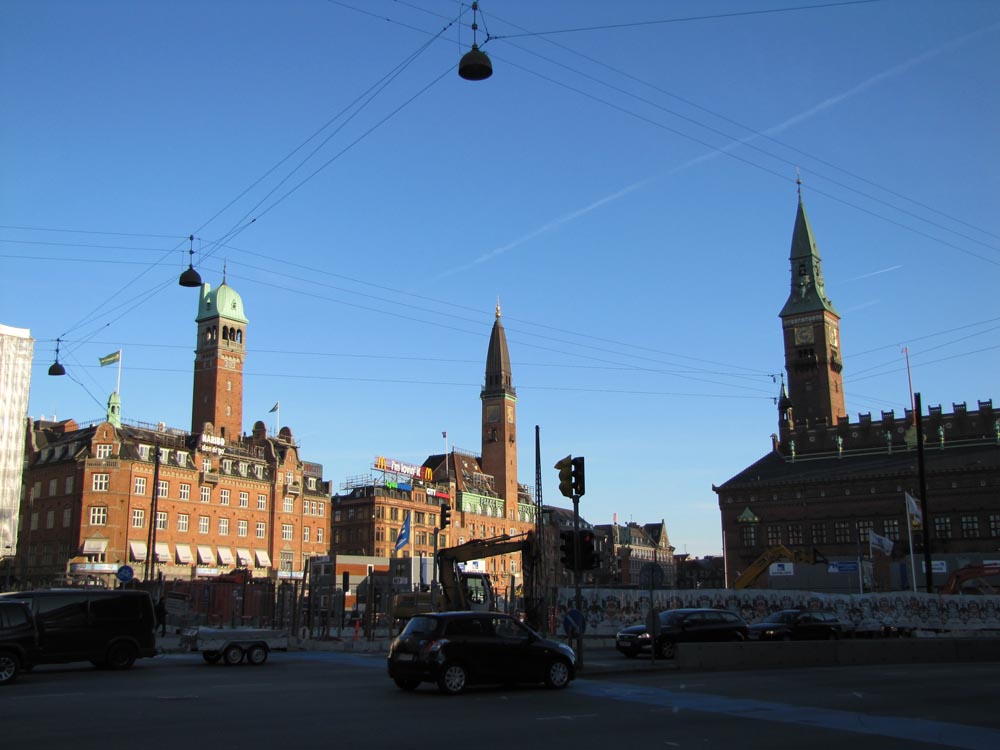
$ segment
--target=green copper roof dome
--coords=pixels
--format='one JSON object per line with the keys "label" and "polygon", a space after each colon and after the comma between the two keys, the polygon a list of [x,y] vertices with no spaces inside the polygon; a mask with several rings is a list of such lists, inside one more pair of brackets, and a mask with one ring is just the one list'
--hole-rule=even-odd
{"label": "green copper roof dome", "polygon": [[199,311],[196,322],[216,317],[221,317],[238,322],[245,323],[249,322],[245,316],[241,296],[224,281],[216,290],[212,290],[209,283],[202,284],[199,302]]}

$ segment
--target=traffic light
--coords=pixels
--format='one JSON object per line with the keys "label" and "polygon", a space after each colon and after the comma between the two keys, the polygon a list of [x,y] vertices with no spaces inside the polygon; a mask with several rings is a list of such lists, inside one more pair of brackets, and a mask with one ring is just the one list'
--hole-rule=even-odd
{"label": "traffic light", "polygon": [[572,459],[572,491],[575,496],[580,497],[585,494],[585,462],[584,457],[580,456]]}
{"label": "traffic light", "polygon": [[569,570],[576,570],[574,535],[574,531],[570,530],[560,530],[560,560],[563,566]]}
{"label": "traffic light", "polygon": [[559,475],[559,487],[561,494],[569,498],[573,498],[573,461],[572,456],[568,455],[556,463],[554,468],[558,469]]}
{"label": "traffic light", "polygon": [[445,529],[450,525],[451,509],[450,505],[446,503],[442,503],[440,507],[440,529]]}
{"label": "traffic light", "polygon": [[594,532],[589,530],[584,530],[580,532],[580,570],[588,570],[600,567],[600,556],[596,551],[596,538]]}

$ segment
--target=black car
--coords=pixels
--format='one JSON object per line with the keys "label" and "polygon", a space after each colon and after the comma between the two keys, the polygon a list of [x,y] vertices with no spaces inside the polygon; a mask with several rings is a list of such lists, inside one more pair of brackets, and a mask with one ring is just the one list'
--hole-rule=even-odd
{"label": "black car", "polygon": [[155,632],[156,617],[152,600],[148,592],[137,590],[107,590],[88,588],[68,588],[27,591],[0,595],[0,603],[21,602],[29,608],[37,626],[39,637],[39,647],[33,660],[36,665],[88,661],[97,666],[120,670],[130,668],[137,658],[156,656]]}
{"label": "black car", "polygon": [[750,625],[750,638],[756,640],[794,640],[837,639],[842,637],[845,631],[843,626],[832,613],[804,610],[791,609],[780,610],[769,615],[759,622]]}
{"label": "black car", "polygon": [[21,602],[0,600],[0,686],[12,683],[21,671],[32,668],[37,658],[39,641],[38,634],[30,609]]}
{"label": "black car", "polygon": [[391,644],[387,660],[388,674],[401,690],[412,691],[423,682],[436,683],[443,694],[459,694],[470,684],[487,684],[544,683],[548,688],[565,688],[575,676],[576,653],[567,646],[544,638],[511,615],[483,612],[450,612],[418,615],[411,618],[401,633]]}
{"label": "black car", "polygon": [[[727,610],[704,608],[680,608],[656,613],[659,632],[655,640],[656,655],[662,658],[673,658],[676,644],[684,642],[742,641],[748,638],[748,624],[739,616]],[[652,652],[654,640],[648,631],[646,625],[635,625],[619,631],[616,638],[616,649],[630,658],[645,652]]]}

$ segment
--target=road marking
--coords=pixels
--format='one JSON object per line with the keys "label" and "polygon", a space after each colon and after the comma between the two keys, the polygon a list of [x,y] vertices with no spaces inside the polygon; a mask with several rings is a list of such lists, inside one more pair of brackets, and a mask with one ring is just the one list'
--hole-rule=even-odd
{"label": "road marking", "polygon": [[612,683],[581,680],[574,687],[574,691],[596,698],[609,699],[704,713],[724,714],[743,718],[761,720],[870,735],[882,736],[942,745],[954,750],[994,750],[1000,746],[1000,730],[976,726],[899,716],[882,716],[850,711],[804,706],[752,699],[734,698]]}

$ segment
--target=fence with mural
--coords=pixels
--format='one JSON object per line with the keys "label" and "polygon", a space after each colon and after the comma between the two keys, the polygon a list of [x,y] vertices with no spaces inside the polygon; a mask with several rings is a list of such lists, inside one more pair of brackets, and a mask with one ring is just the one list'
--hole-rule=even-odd
{"label": "fence with mural", "polygon": [[[878,631],[885,625],[909,630],[952,631],[1000,630],[1000,596],[971,596],[900,592],[863,594],[828,594],[803,591],[718,589],[714,590],[652,590],[652,606],[658,609],[671,609],[683,607],[703,607],[722,608],[738,613],[749,622],[755,622],[780,609],[803,608],[833,612],[840,621],[861,633]],[[612,635],[625,626],[644,623],[650,607],[650,591],[633,589],[588,589],[581,592],[587,635]],[[574,608],[574,589],[560,588],[553,621],[559,623],[568,609]]]}

